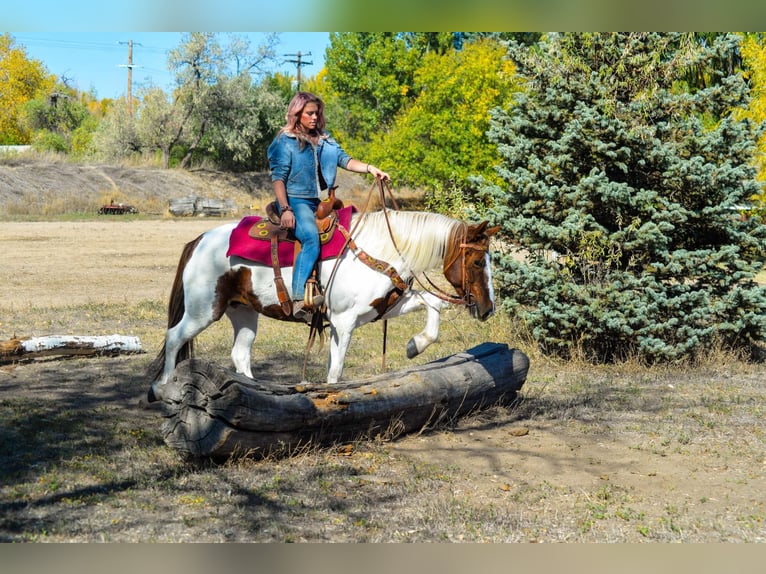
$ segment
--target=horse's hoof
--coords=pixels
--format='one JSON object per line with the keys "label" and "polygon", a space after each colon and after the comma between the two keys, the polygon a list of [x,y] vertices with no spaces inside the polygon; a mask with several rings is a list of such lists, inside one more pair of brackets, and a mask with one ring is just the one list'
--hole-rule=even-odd
{"label": "horse's hoof", "polygon": [[412,359],[421,353],[420,352],[414,340],[415,339],[411,339],[407,344],[406,349],[407,358]]}

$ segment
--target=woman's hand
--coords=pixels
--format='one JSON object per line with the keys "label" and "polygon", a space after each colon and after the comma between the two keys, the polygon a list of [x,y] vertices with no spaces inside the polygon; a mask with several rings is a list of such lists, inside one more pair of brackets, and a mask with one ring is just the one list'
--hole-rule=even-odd
{"label": "woman's hand", "polygon": [[385,172],[370,164],[367,164],[367,172],[373,175],[377,179],[381,179],[384,181],[390,181],[390,175]]}
{"label": "woman's hand", "polygon": [[283,210],[280,216],[280,224],[283,229],[295,229],[295,219],[294,214],[292,210]]}

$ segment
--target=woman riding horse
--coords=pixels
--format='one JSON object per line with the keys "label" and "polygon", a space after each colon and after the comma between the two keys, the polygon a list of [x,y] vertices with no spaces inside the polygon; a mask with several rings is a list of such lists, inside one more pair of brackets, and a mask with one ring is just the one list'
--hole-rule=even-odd
{"label": "woman riding horse", "polygon": [[283,228],[294,229],[296,237],[301,244],[301,249],[295,261],[292,282],[293,316],[299,319],[309,319],[308,313],[321,306],[324,300],[321,295],[313,298],[310,308],[304,300],[306,283],[312,272],[320,253],[320,244],[315,218],[321,191],[334,188],[337,170],[339,166],[349,171],[360,173],[371,173],[376,179],[389,180],[389,175],[372,165],[351,158],[325,130],[324,105],[320,98],[308,92],[298,92],[290,101],[286,115],[286,123],[268,148],[268,155],[274,191],[280,216],[280,223]]}

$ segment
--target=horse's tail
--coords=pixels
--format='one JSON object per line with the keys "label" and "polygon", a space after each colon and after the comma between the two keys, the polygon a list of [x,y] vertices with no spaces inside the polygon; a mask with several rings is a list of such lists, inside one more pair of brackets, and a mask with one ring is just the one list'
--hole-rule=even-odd
{"label": "horse's tail", "polygon": [[[179,323],[185,312],[184,293],[183,274],[186,266],[203,235],[201,235],[184,246],[177,268],[171,291],[168,307],[168,317],[167,328],[169,329]],[[166,356],[166,337],[157,356],[149,366],[148,375],[151,381],[156,381],[163,373]],[[194,350],[194,343],[193,339],[184,344],[179,351],[176,358],[176,364],[193,356]]]}

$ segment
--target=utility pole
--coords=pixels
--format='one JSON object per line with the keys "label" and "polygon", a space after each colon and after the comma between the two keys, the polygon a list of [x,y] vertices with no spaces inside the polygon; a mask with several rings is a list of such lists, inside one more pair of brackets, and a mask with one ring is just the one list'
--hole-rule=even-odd
{"label": "utility pole", "polygon": [[129,40],[128,42],[120,42],[120,44],[128,44],[128,61],[127,65],[121,65],[118,67],[127,67],[128,74],[127,79],[127,101],[129,114],[132,118],[133,113],[132,96],[132,79],[133,59],[133,41]]}
{"label": "utility pole", "polygon": [[301,67],[307,65],[312,65],[314,62],[307,62],[302,59],[302,57],[307,56],[312,56],[311,51],[303,55],[299,50],[296,54],[284,54],[285,57],[292,58],[297,58],[295,59],[289,59],[284,61],[295,64],[297,68],[297,90],[300,91],[301,81]]}

